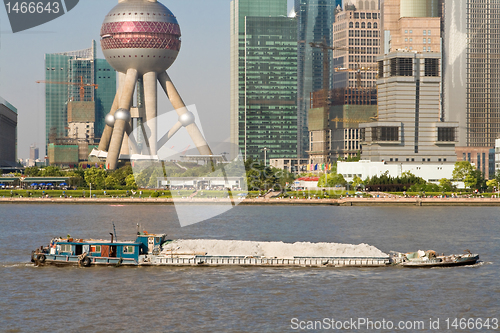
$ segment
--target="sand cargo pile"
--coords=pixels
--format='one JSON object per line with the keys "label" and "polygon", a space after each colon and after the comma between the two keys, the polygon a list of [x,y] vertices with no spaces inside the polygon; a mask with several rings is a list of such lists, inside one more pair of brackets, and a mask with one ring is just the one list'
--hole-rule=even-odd
{"label": "sand cargo pile", "polygon": [[350,244],[298,242],[294,243],[272,242],[241,241],[235,240],[183,239],[170,242],[163,246],[160,255],[153,259],[151,264],[164,265],[204,265],[213,266],[226,265],[249,266],[299,266],[304,267],[313,266],[317,267],[340,266],[385,266],[390,264],[390,256],[373,246],[365,244],[354,245]]}

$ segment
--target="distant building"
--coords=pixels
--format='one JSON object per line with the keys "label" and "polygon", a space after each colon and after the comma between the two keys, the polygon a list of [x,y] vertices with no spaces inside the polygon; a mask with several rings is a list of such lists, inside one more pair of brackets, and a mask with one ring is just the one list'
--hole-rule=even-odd
{"label": "distant building", "polygon": [[495,174],[495,147],[456,147],[457,161],[467,161],[474,165],[477,170],[481,171],[485,179],[490,179],[494,178]]}
{"label": "distant building", "polygon": [[[287,0],[268,0],[264,1],[246,0],[232,0],[231,5],[231,141],[235,147],[240,147],[244,158],[264,159],[264,147],[267,151],[267,159],[276,158],[289,158],[297,155],[297,36],[297,19],[287,17]],[[231,155],[236,156],[234,150]]]}
{"label": "distant building", "polygon": [[361,131],[360,135],[363,146],[361,159],[376,162],[423,162],[427,163],[456,162],[455,146],[458,123],[442,121],[440,109],[441,77],[441,54],[432,52],[424,53],[396,52],[380,57],[377,85],[378,89],[378,118],[376,122],[360,124]]}
{"label": "distant building", "polygon": [[287,171],[293,173],[297,174],[300,173],[305,173],[309,171],[308,169],[309,161],[308,159],[299,159],[295,158],[289,159],[291,158],[287,159],[270,159],[270,166]]}
{"label": "distant building", "polygon": [[[374,162],[366,160],[362,160],[358,162],[337,162],[337,173],[342,175],[347,182],[353,181],[354,177],[358,177],[364,180],[375,176],[379,177],[385,173],[394,178],[401,177],[404,172],[409,172],[418,177],[422,178],[426,181],[432,183],[439,184],[440,179],[451,179],[453,178],[452,174],[455,167],[453,163],[435,163],[413,162],[390,163],[383,161]],[[460,188],[465,188],[463,182],[454,182],[454,185]]]}
{"label": "distant building", "polygon": [[376,89],[377,67],[376,58],[380,52],[380,9],[377,1],[374,7],[368,6],[364,0],[352,1],[344,3],[344,10],[338,9],[333,27],[334,45],[337,49],[333,53],[334,58],[333,63],[334,69],[333,76],[334,88],[330,97],[331,106],[330,111],[331,147],[333,160],[356,156],[361,149],[359,123],[371,121],[377,116],[377,93]]}
{"label": "distant building", "polygon": [[500,134],[500,63],[498,59],[500,40],[500,7],[498,1],[487,0],[483,1],[471,0],[443,0],[444,4],[443,45],[444,92],[443,96],[444,115],[447,120],[459,123],[458,146],[463,147],[482,147],[486,149],[492,148]]}
{"label": "distant building", "polygon": [[17,109],[4,99],[0,97],[0,170],[7,171],[13,171],[17,170],[21,167],[17,162],[17,120],[18,118]]}
{"label": "distant building", "polygon": [[442,52],[441,47],[441,10],[440,1],[436,0],[381,0],[381,24],[382,54],[401,51],[420,52]]}
{"label": "distant building", "polygon": [[[308,114],[311,104],[311,93],[318,91],[323,89],[323,50],[311,47],[309,43],[317,43],[326,42],[327,45],[332,46],[333,30],[333,24],[335,20],[335,9],[342,6],[342,0],[295,0],[295,11],[298,22],[298,39],[297,98],[297,124],[298,128],[297,137],[297,157],[302,158],[309,155],[305,152],[310,150],[309,142]],[[329,81],[327,85],[329,90],[333,88],[332,77],[332,51],[328,51],[328,57],[329,63],[327,64]],[[375,7],[378,1],[373,0],[366,2],[371,6]]]}
{"label": "distant building", "polygon": [[[89,138],[100,138],[104,127],[104,116],[110,111],[116,92],[116,72],[104,59],[96,59],[95,41],[92,41],[92,47],[83,50],[45,55],[45,63],[46,73],[45,77],[46,105],[46,144],[54,143],[58,140],[70,137],[68,113],[70,105],[77,102],[90,104],[84,108],[92,108],[93,131],[89,131]],[[81,89],[80,82],[87,86],[83,86],[84,91],[83,100],[81,100]],[[94,88],[91,84],[98,84],[98,89]],[[70,129],[75,131],[74,126]]]}
{"label": "distant building", "polygon": [[30,148],[30,160],[36,161],[35,160],[39,159],[39,148],[34,145],[31,145]]}

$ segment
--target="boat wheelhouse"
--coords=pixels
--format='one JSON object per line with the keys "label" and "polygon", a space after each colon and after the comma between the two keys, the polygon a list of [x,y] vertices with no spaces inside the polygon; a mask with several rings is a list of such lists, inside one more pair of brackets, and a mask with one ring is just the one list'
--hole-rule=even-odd
{"label": "boat wheelhouse", "polygon": [[52,240],[48,246],[40,248],[32,253],[32,261],[38,265],[45,264],[78,264],[87,267],[93,265],[138,265],[140,256],[159,254],[161,245],[165,240],[166,234],[155,234],[139,233],[135,241],[122,241],[118,242],[113,240],[113,234],[111,240],[77,239],[72,238],[64,239],[58,238]]}

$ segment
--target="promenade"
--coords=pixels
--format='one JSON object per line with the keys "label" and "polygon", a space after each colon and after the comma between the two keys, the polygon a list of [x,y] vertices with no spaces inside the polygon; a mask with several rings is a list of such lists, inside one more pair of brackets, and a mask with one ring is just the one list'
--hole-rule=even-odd
{"label": "promenade", "polygon": [[[266,198],[250,198],[242,199],[236,198],[233,200],[234,204],[243,205],[310,205],[353,206],[500,206],[500,198],[408,198],[393,196],[388,197],[368,198],[358,198],[354,197],[337,199],[292,199],[274,198],[270,199]],[[228,203],[230,199],[214,198],[148,198],[39,198],[21,198],[0,198],[0,204],[92,204],[115,205],[146,204],[162,204],[166,205],[181,204],[221,204]]]}

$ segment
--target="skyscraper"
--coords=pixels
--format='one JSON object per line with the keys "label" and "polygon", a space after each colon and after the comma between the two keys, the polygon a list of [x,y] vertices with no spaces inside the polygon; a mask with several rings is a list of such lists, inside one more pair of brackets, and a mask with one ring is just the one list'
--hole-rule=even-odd
{"label": "skyscraper", "polygon": [[[263,159],[277,158],[289,158],[297,155],[297,96],[296,92],[297,82],[297,27],[296,18],[287,18],[287,0],[232,0],[231,5],[231,142],[240,148],[245,158]],[[233,156],[238,152],[233,151]]]}
{"label": "skyscraper", "polygon": [[18,118],[17,109],[0,96],[0,169],[9,170],[14,170],[17,166],[17,120]]}
{"label": "skyscraper", "polygon": [[[104,127],[104,116],[111,107],[116,91],[116,74],[106,61],[101,59],[96,59],[95,40],[91,47],[83,50],[45,55],[45,62],[46,72],[45,76],[46,86],[45,90],[46,96],[46,144],[68,136],[68,104],[72,102],[85,102],[94,103],[95,131],[90,136],[99,138]],[[81,100],[81,87],[80,83],[84,84],[83,100]],[[98,90],[94,89],[93,84],[98,84]]]}
{"label": "skyscraper", "polygon": [[459,122],[458,146],[465,147],[494,147],[496,138],[500,137],[500,61],[498,57],[500,45],[500,2],[493,0],[444,0],[444,17],[443,34],[444,62],[443,66],[444,76],[444,114],[446,119]]}
{"label": "skyscraper", "polygon": [[376,88],[377,66],[376,58],[380,51],[380,9],[378,3],[374,1],[368,2],[361,0],[352,0],[344,4],[344,10],[337,10],[334,26],[334,46],[338,48],[334,53],[334,89],[331,98],[330,118],[335,121],[330,123],[332,130],[332,152],[334,156],[342,158],[356,155],[361,149],[358,123],[370,121],[377,113],[377,93]]}
{"label": "skyscraper", "polygon": [[[299,157],[304,157],[309,147],[308,112],[311,103],[310,94],[316,91],[323,89],[323,67],[324,69],[322,49],[316,48],[312,48],[309,43],[320,43],[325,41],[327,45],[332,45],[332,35],[333,25],[335,18],[335,10],[338,6],[342,6],[342,0],[295,0],[295,10],[298,22],[298,68],[297,73],[298,77],[297,90],[298,97],[297,102],[297,124],[298,128],[297,137],[297,153]],[[332,89],[331,74],[332,67],[330,62],[327,66],[330,70],[329,76],[328,88]],[[332,59],[332,54],[330,50],[328,59]]]}

